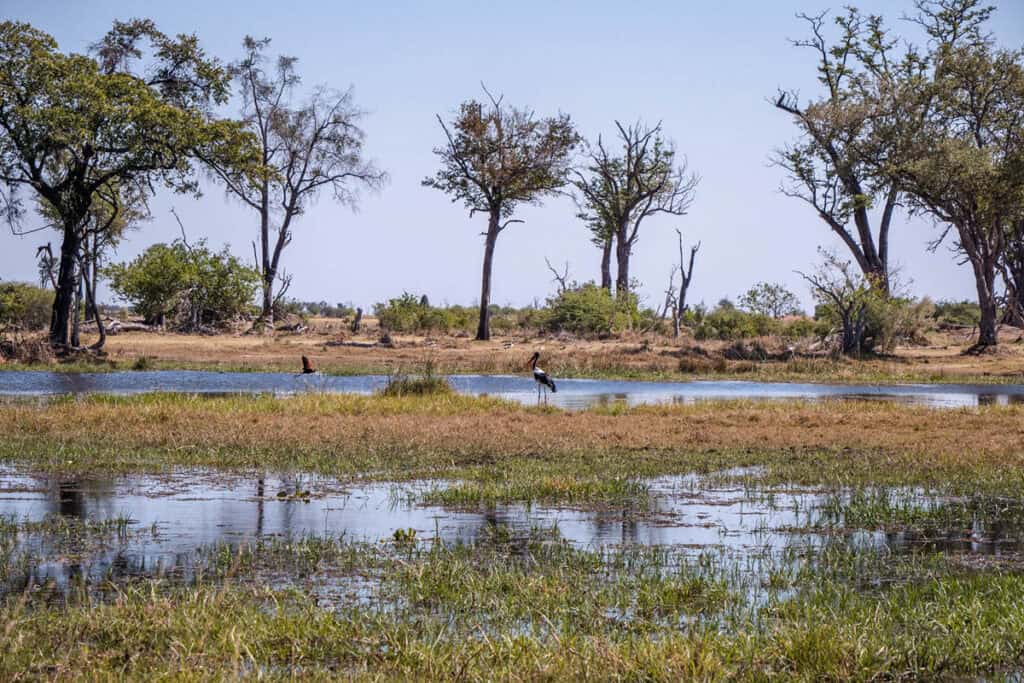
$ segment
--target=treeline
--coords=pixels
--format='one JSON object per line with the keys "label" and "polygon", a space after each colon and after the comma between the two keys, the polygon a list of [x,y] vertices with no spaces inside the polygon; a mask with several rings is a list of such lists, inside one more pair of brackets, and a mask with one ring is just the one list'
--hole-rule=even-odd
{"label": "treeline", "polygon": [[[244,38],[238,59],[228,63],[206,53],[195,36],[163,34],[150,20],[118,21],[85,55],[63,53],[51,36],[27,24],[0,22],[0,206],[17,233],[32,210],[60,235],[59,249],[40,246],[40,271],[54,289],[48,341],[57,349],[78,348],[81,314],[92,315],[104,340],[95,294],[101,274],[148,319],[192,330],[248,316],[267,330],[283,312],[314,312],[287,297],[292,280],[283,256],[305,211],[326,190],[340,205],[357,206],[362,192],[380,190],[389,178],[366,154],[362,117],[352,91],[317,86],[300,98],[298,61],[285,55],[272,60],[267,39]],[[808,99],[783,89],[772,103],[795,123],[800,135],[772,157],[785,174],[782,192],[809,205],[848,255],[823,250],[818,267],[801,273],[845,354],[877,349],[907,302],[890,264],[890,233],[898,211],[931,218],[938,228],[932,248],[947,241],[975,274],[979,347],[995,345],[998,322],[1024,323],[1024,51],[999,47],[989,29],[994,11],[977,0],[918,0],[909,22],[927,38],[921,44],[892,30],[881,17],[848,8],[830,22],[825,14],[804,16],[809,34],[793,44],[814,53],[821,92]],[[484,88],[484,97],[467,100],[448,118],[439,115],[438,171],[422,181],[486,220],[481,288],[475,318],[475,338],[488,339],[501,312],[490,304],[498,237],[518,223],[517,208],[569,193],[591,235],[598,278],[591,284],[571,284],[564,275],[537,328],[614,331],[668,324],[677,337],[684,326],[717,331],[730,326],[728,311],[700,311],[686,302],[701,242],[685,246],[681,232],[663,306],[650,313],[637,309],[631,258],[653,215],[684,216],[694,203],[700,179],[660,124],[613,122],[606,134],[586,139],[566,113],[543,117]],[[155,187],[197,196],[199,173],[211,175],[253,215],[254,263],[245,264],[198,241],[193,249],[186,240],[154,247],[134,262],[110,266],[110,255],[129,230],[142,225]],[[414,319],[460,327],[472,319],[467,311],[432,307],[388,302],[396,329]],[[173,256],[180,278],[149,291],[149,277],[138,281],[131,273]],[[748,302],[752,314],[776,321],[782,309],[760,310]],[[237,105],[235,116],[220,115],[231,102]]]}

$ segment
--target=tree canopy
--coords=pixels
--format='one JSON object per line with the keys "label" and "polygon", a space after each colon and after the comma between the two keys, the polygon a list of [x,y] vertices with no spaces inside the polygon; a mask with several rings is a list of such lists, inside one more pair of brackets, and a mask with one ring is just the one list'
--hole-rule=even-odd
{"label": "tree canopy", "polygon": [[[95,56],[62,53],[52,37],[26,24],[7,21],[0,23],[0,204],[11,224],[18,225],[25,215],[24,191],[34,193],[46,201],[60,218],[63,231],[57,289],[50,331],[51,344],[68,345],[68,323],[83,232],[98,192],[111,187],[112,211],[119,211],[124,196],[149,196],[159,184],[181,192],[199,192],[192,160],[201,156],[245,168],[253,162],[251,140],[239,123],[211,116],[210,109],[226,99],[228,74],[219,62],[205,55],[194,36],[169,37],[159,32],[150,21],[115,22],[115,26],[95,47]],[[140,42],[148,39],[151,50],[144,54]],[[136,67],[148,55],[146,64]]]}

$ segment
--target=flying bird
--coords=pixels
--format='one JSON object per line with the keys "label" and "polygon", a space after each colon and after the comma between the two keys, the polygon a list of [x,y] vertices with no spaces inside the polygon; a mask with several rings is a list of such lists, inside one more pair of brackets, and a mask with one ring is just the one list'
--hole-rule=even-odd
{"label": "flying bird", "polygon": [[312,374],[316,373],[316,370],[311,363],[307,356],[303,355],[301,358],[302,364],[302,374]]}
{"label": "flying bird", "polygon": [[537,385],[538,397],[538,403],[540,400],[542,390],[544,397],[545,404],[547,401],[547,392],[549,388],[552,393],[557,393],[556,383],[537,365],[540,356],[539,352],[535,352],[531,358],[530,365],[532,368],[534,379]]}

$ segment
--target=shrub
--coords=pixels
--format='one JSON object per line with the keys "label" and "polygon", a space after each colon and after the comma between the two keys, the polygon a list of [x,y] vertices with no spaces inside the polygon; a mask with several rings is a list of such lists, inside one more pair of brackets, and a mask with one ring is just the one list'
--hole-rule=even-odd
{"label": "shrub", "polygon": [[579,286],[566,289],[547,300],[548,309],[544,327],[550,331],[559,332],[563,331],[583,335],[605,335],[630,329],[640,322],[636,296],[632,294],[624,301],[612,295],[609,291],[593,283],[586,283]]}
{"label": "shrub", "polygon": [[436,375],[433,362],[429,361],[425,364],[423,372],[419,375],[412,376],[399,372],[388,376],[387,384],[381,391],[382,395],[392,397],[414,395],[445,395],[454,393],[446,377]]}
{"label": "shrub", "polygon": [[782,328],[781,324],[768,316],[741,311],[731,307],[719,307],[709,313],[704,314],[694,328],[694,337],[699,340],[717,339],[722,340],[735,340],[774,334]]}
{"label": "shrub", "polygon": [[29,283],[0,283],[0,327],[16,328],[21,330],[32,331],[46,328],[49,324],[51,316],[54,297],[53,291],[34,286]]}
{"label": "shrub", "polygon": [[980,321],[980,307],[976,302],[968,301],[941,301],[935,304],[931,317],[940,324],[967,326],[972,327],[977,326]]}
{"label": "shrub", "polygon": [[772,318],[779,318],[800,313],[799,301],[796,295],[781,284],[776,283],[760,282],[749,289],[740,299],[740,307],[748,312]]}
{"label": "shrub", "polygon": [[202,240],[191,248],[179,240],[169,244],[155,244],[135,259],[127,263],[110,265],[105,271],[115,293],[134,307],[149,323],[163,324],[172,321],[175,326],[187,329],[222,323],[251,312],[255,296],[260,284],[258,272],[242,263],[225,249],[219,253],[210,251]]}

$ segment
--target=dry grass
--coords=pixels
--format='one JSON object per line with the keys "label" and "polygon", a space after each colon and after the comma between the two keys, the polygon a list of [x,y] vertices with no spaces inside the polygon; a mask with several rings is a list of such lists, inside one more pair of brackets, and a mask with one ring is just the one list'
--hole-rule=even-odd
{"label": "dry grass", "polygon": [[767,465],[776,480],[837,484],[845,479],[883,484],[918,483],[955,489],[1024,490],[1024,407],[943,410],[876,403],[730,402],[575,413],[522,407],[459,396],[398,398],[314,395],[290,399],[256,398],[194,399],[160,395],[136,398],[65,401],[46,407],[8,405],[0,409],[0,459],[19,460],[45,469],[145,469],[171,466],[258,467],[314,470],[353,476],[405,477],[465,474],[466,468],[538,465],[548,469],[610,475],[702,470],[738,465]]}
{"label": "dry grass", "polygon": [[[962,333],[933,334],[930,346],[899,348],[892,357],[863,360],[834,359],[818,356],[759,362],[726,359],[723,354],[729,344],[635,335],[613,340],[576,340],[512,337],[480,342],[457,336],[394,336],[395,348],[378,347],[328,346],[341,339],[363,343],[376,342],[376,333],[372,329],[355,340],[345,334],[337,321],[317,320],[308,334],[206,336],[131,332],[111,337],[108,342],[109,359],[118,369],[131,369],[140,357],[152,368],[205,368],[231,370],[297,371],[300,355],[306,355],[323,371],[336,374],[384,373],[433,362],[439,373],[523,373],[532,350],[542,350],[544,367],[557,376],[625,377],[686,380],[701,377],[721,377],[760,380],[790,380],[850,382],[920,382],[953,381],[1010,382],[1024,381],[1024,346],[1016,343],[1020,331],[1006,330],[998,353],[979,356],[962,355],[972,340]],[[771,349],[785,350],[786,343],[780,340],[764,340]]]}

